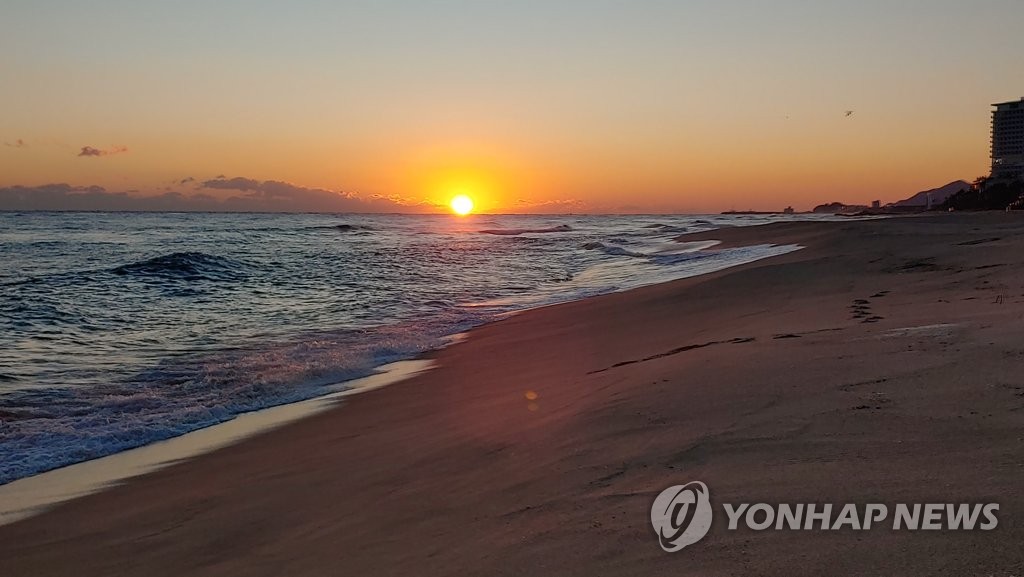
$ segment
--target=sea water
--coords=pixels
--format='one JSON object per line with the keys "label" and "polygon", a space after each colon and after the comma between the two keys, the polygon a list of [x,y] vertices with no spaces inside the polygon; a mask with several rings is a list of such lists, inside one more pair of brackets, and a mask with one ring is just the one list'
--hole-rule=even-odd
{"label": "sea water", "polygon": [[797,247],[763,245],[714,251],[705,243],[679,243],[672,240],[681,233],[758,224],[794,216],[498,216],[130,213],[0,213],[0,484],[54,468],[118,452],[222,422],[249,411],[320,396],[343,389],[346,381],[373,373],[375,368],[443,345],[445,338],[514,311],[700,274],[787,252]]}

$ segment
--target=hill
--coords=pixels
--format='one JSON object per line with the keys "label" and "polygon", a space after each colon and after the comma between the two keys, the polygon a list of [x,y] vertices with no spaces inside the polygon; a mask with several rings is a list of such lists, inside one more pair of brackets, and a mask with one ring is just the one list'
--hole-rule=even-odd
{"label": "hill", "polygon": [[971,187],[970,183],[962,180],[958,180],[950,183],[938,188],[919,192],[908,198],[894,203],[893,206],[906,207],[925,207],[929,205],[929,195],[931,198],[930,206],[936,206],[943,203],[951,196],[961,191]]}

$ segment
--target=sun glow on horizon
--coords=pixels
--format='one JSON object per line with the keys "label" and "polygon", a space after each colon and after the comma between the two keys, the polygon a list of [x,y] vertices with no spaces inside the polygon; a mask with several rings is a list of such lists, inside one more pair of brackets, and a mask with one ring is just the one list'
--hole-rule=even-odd
{"label": "sun glow on horizon", "polygon": [[457,214],[461,216],[465,216],[472,212],[474,204],[471,198],[463,194],[459,194],[451,199],[450,204],[451,209]]}

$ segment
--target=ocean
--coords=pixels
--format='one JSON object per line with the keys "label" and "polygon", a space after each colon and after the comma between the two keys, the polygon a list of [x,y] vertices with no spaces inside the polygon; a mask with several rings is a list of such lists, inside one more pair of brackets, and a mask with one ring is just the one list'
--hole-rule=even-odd
{"label": "ocean", "polygon": [[62,466],[115,453],[229,420],[238,414],[336,392],[352,379],[372,374],[377,367],[443,346],[453,335],[516,311],[705,273],[797,249],[792,246],[758,246],[707,252],[708,243],[674,243],[681,233],[807,217],[747,215],[709,216],[509,216],[145,213],[0,213],[0,472],[0,484]]}

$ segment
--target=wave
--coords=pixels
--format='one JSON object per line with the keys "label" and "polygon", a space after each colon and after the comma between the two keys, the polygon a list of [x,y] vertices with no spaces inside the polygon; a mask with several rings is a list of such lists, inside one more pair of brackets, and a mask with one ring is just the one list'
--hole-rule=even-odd
{"label": "wave", "polygon": [[372,226],[343,223],[339,224],[309,227],[313,229],[328,230],[335,230],[341,232],[353,232],[366,233],[374,230]]}
{"label": "wave", "polygon": [[648,255],[642,253],[634,252],[618,246],[609,245],[599,242],[590,242],[582,245],[582,248],[586,250],[592,250],[599,251],[612,256],[644,257]]}
{"label": "wave", "polygon": [[479,231],[480,233],[485,234],[512,236],[524,234],[543,233],[549,233],[570,232],[574,230],[570,225],[559,225],[546,228],[524,229],[487,229]]}
{"label": "wave", "polygon": [[189,281],[212,280],[216,281],[237,280],[245,276],[245,264],[229,259],[199,252],[177,252],[117,267],[110,271],[116,275],[146,278],[175,279]]}
{"label": "wave", "polygon": [[313,333],[294,342],[269,345],[261,348],[228,350],[199,355],[170,358],[127,379],[92,387],[29,388],[0,394],[0,485],[26,476],[152,443],[233,419],[240,414],[320,396],[346,388],[345,381],[374,374],[376,367],[445,346],[445,338],[486,322],[491,317],[458,311],[433,316],[429,321],[410,321],[367,329],[329,333]]}
{"label": "wave", "polygon": [[[657,234],[664,234],[685,233],[691,230],[689,227],[664,224],[657,223],[659,224],[652,224],[646,225],[642,228],[650,229]],[[696,221],[694,224],[701,222],[707,222],[705,221]]]}
{"label": "wave", "polygon": [[630,250],[614,244],[607,244],[600,242],[588,242],[580,247],[585,250],[599,251],[611,256],[624,256],[645,259],[655,264],[672,264],[704,256],[707,250],[717,245],[719,241],[672,242],[647,243],[643,244],[644,251]]}
{"label": "wave", "polygon": [[36,284],[42,282],[39,278],[33,277],[11,281],[0,282],[0,286],[10,287],[22,285],[32,284]]}

